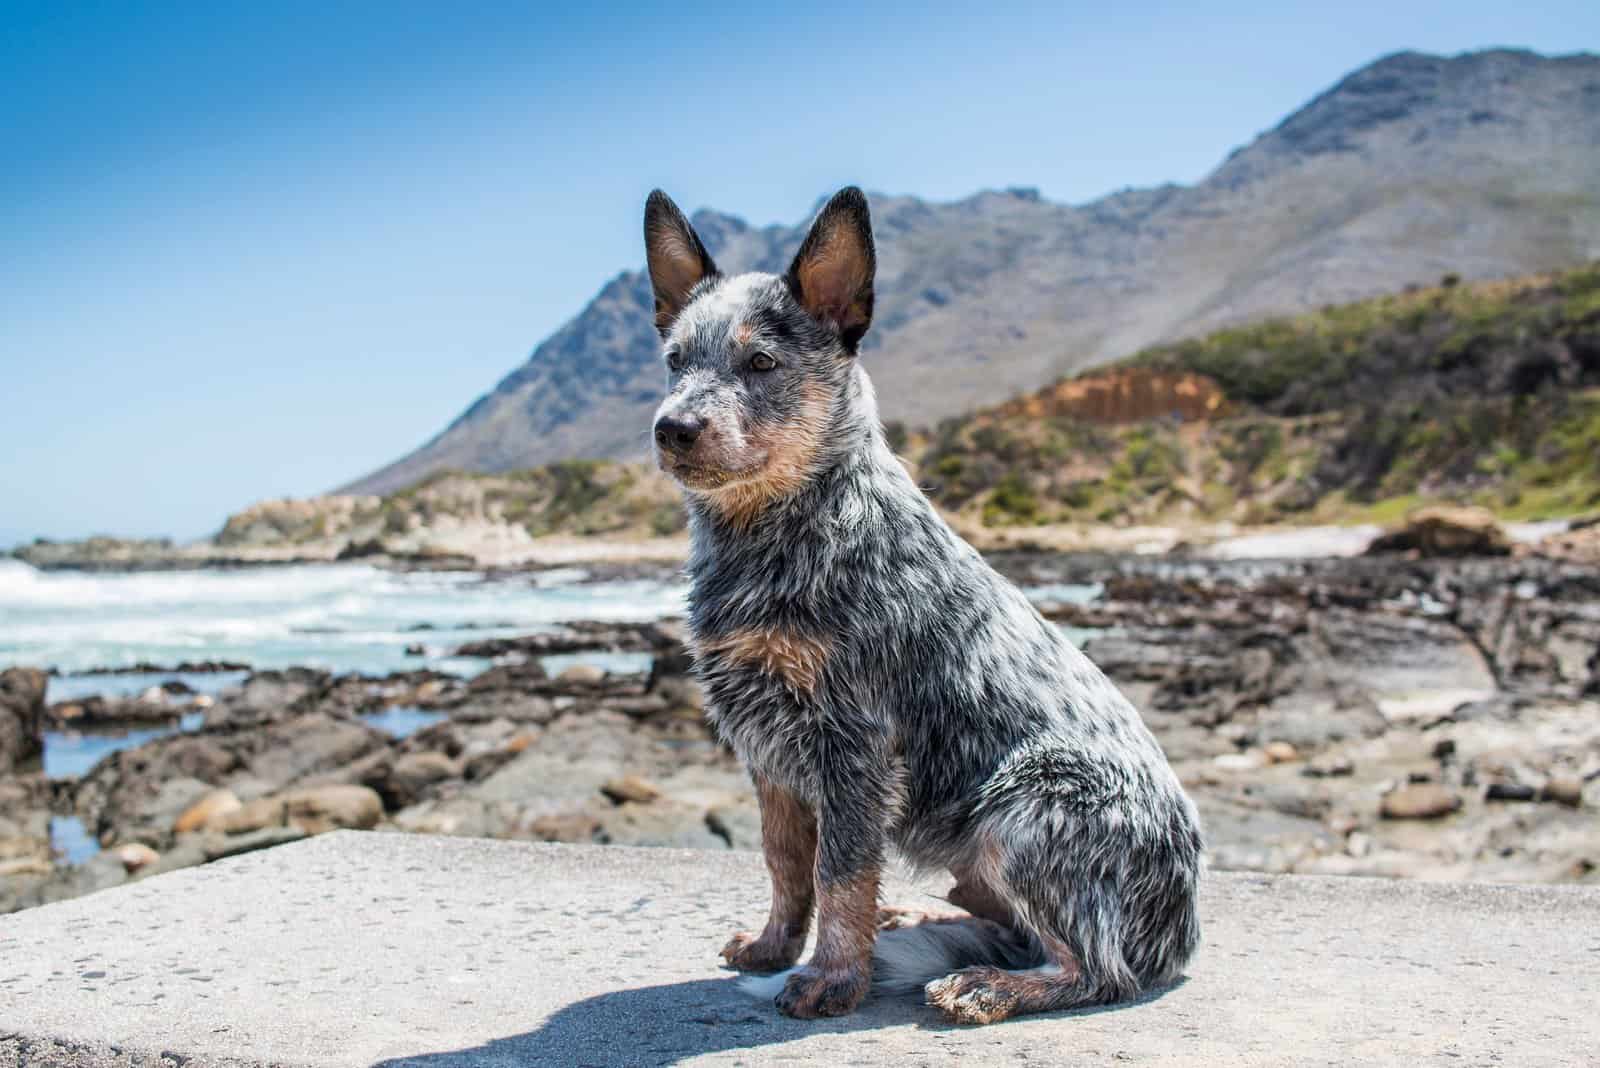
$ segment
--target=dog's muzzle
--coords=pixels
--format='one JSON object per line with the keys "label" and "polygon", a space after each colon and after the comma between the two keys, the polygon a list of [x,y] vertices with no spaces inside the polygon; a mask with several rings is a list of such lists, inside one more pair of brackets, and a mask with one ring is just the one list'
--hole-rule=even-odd
{"label": "dog's muzzle", "polygon": [[663,416],[654,425],[654,439],[658,447],[667,453],[680,457],[687,456],[693,449],[706,425],[706,420],[696,417],[683,417]]}

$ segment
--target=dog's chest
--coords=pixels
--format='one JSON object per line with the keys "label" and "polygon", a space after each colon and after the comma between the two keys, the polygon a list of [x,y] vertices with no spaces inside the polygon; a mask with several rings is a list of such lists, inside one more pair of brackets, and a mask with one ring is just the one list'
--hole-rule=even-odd
{"label": "dog's chest", "polygon": [[691,598],[690,635],[697,676],[706,694],[708,718],[721,736],[753,771],[797,789],[806,789],[819,712],[841,651],[836,640],[822,627],[807,624],[803,614],[788,609],[781,599],[754,590],[721,598],[698,590]]}

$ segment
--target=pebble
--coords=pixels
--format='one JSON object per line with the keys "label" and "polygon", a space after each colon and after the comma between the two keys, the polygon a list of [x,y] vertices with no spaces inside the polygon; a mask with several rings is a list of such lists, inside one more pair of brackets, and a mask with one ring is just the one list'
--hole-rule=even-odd
{"label": "pebble", "polygon": [[1303,770],[1302,774],[1313,777],[1336,777],[1353,775],[1354,769],[1353,760],[1342,754],[1324,753],[1313,758]]}
{"label": "pebble", "polygon": [[1301,758],[1299,752],[1293,744],[1285,741],[1274,741],[1269,743],[1264,747],[1263,752],[1269,762],[1274,764],[1295,762]]}
{"label": "pebble", "polygon": [[614,803],[621,804],[628,802],[647,803],[660,797],[662,792],[657,785],[636,775],[627,775],[604,782],[600,787],[600,792]]}
{"label": "pebble", "polygon": [[157,862],[160,858],[156,851],[143,843],[133,842],[116,847],[114,853],[127,872],[131,874],[141,870]]}
{"label": "pebble", "polygon": [[1544,800],[1556,802],[1574,808],[1579,807],[1583,802],[1584,782],[1575,776],[1557,776],[1550,779],[1545,785],[1541,795]]}

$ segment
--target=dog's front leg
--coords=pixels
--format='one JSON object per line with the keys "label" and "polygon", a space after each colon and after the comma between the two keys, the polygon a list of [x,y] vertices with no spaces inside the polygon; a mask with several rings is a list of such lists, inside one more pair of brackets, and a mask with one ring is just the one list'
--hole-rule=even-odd
{"label": "dog's front leg", "polygon": [[754,776],[760,808],[763,848],[772,886],[772,903],[766,926],[758,937],[744,933],[736,934],[720,953],[731,967],[742,971],[771,972],[786,969],[798,961],[810,929],[814,898],[817,833],[816,820],[811,808],[786,789],[758,774]]}
{"label": "dog's front leg", "polygon": [[818,941],[810,962],[792,974],[774,1002],[784,1014],[804,1018],[841,1015],[851,1012],[865,996],[871,983],[873,948],[877,931],[878,888],[893,782],[887,763],[840,751],[840,760],[827,768],[818,810],[818,845],[815,872],[818,913]]}

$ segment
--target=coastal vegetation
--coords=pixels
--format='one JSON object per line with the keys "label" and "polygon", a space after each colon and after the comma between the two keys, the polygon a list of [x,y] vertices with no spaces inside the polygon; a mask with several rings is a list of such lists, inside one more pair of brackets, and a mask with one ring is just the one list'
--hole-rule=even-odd
{"label": "coastal vegetation", "polygon": [[[1471,286],[1447,275],[1439,285],[1220,331],[1149,350],[1006,405],[943,422],[928,432],[894,428],[923,483],[941,507],[977,516],[987,526],[1056,522],[1107,523],[1231,520],[1246,523],[1387,521],[1424,499],[1479,504],[1509,518],[1549,518],[1600,507],[1600,264],[1563,273]],[[1199,409],[1191,402],[1197,390],[1215,395]]]}

